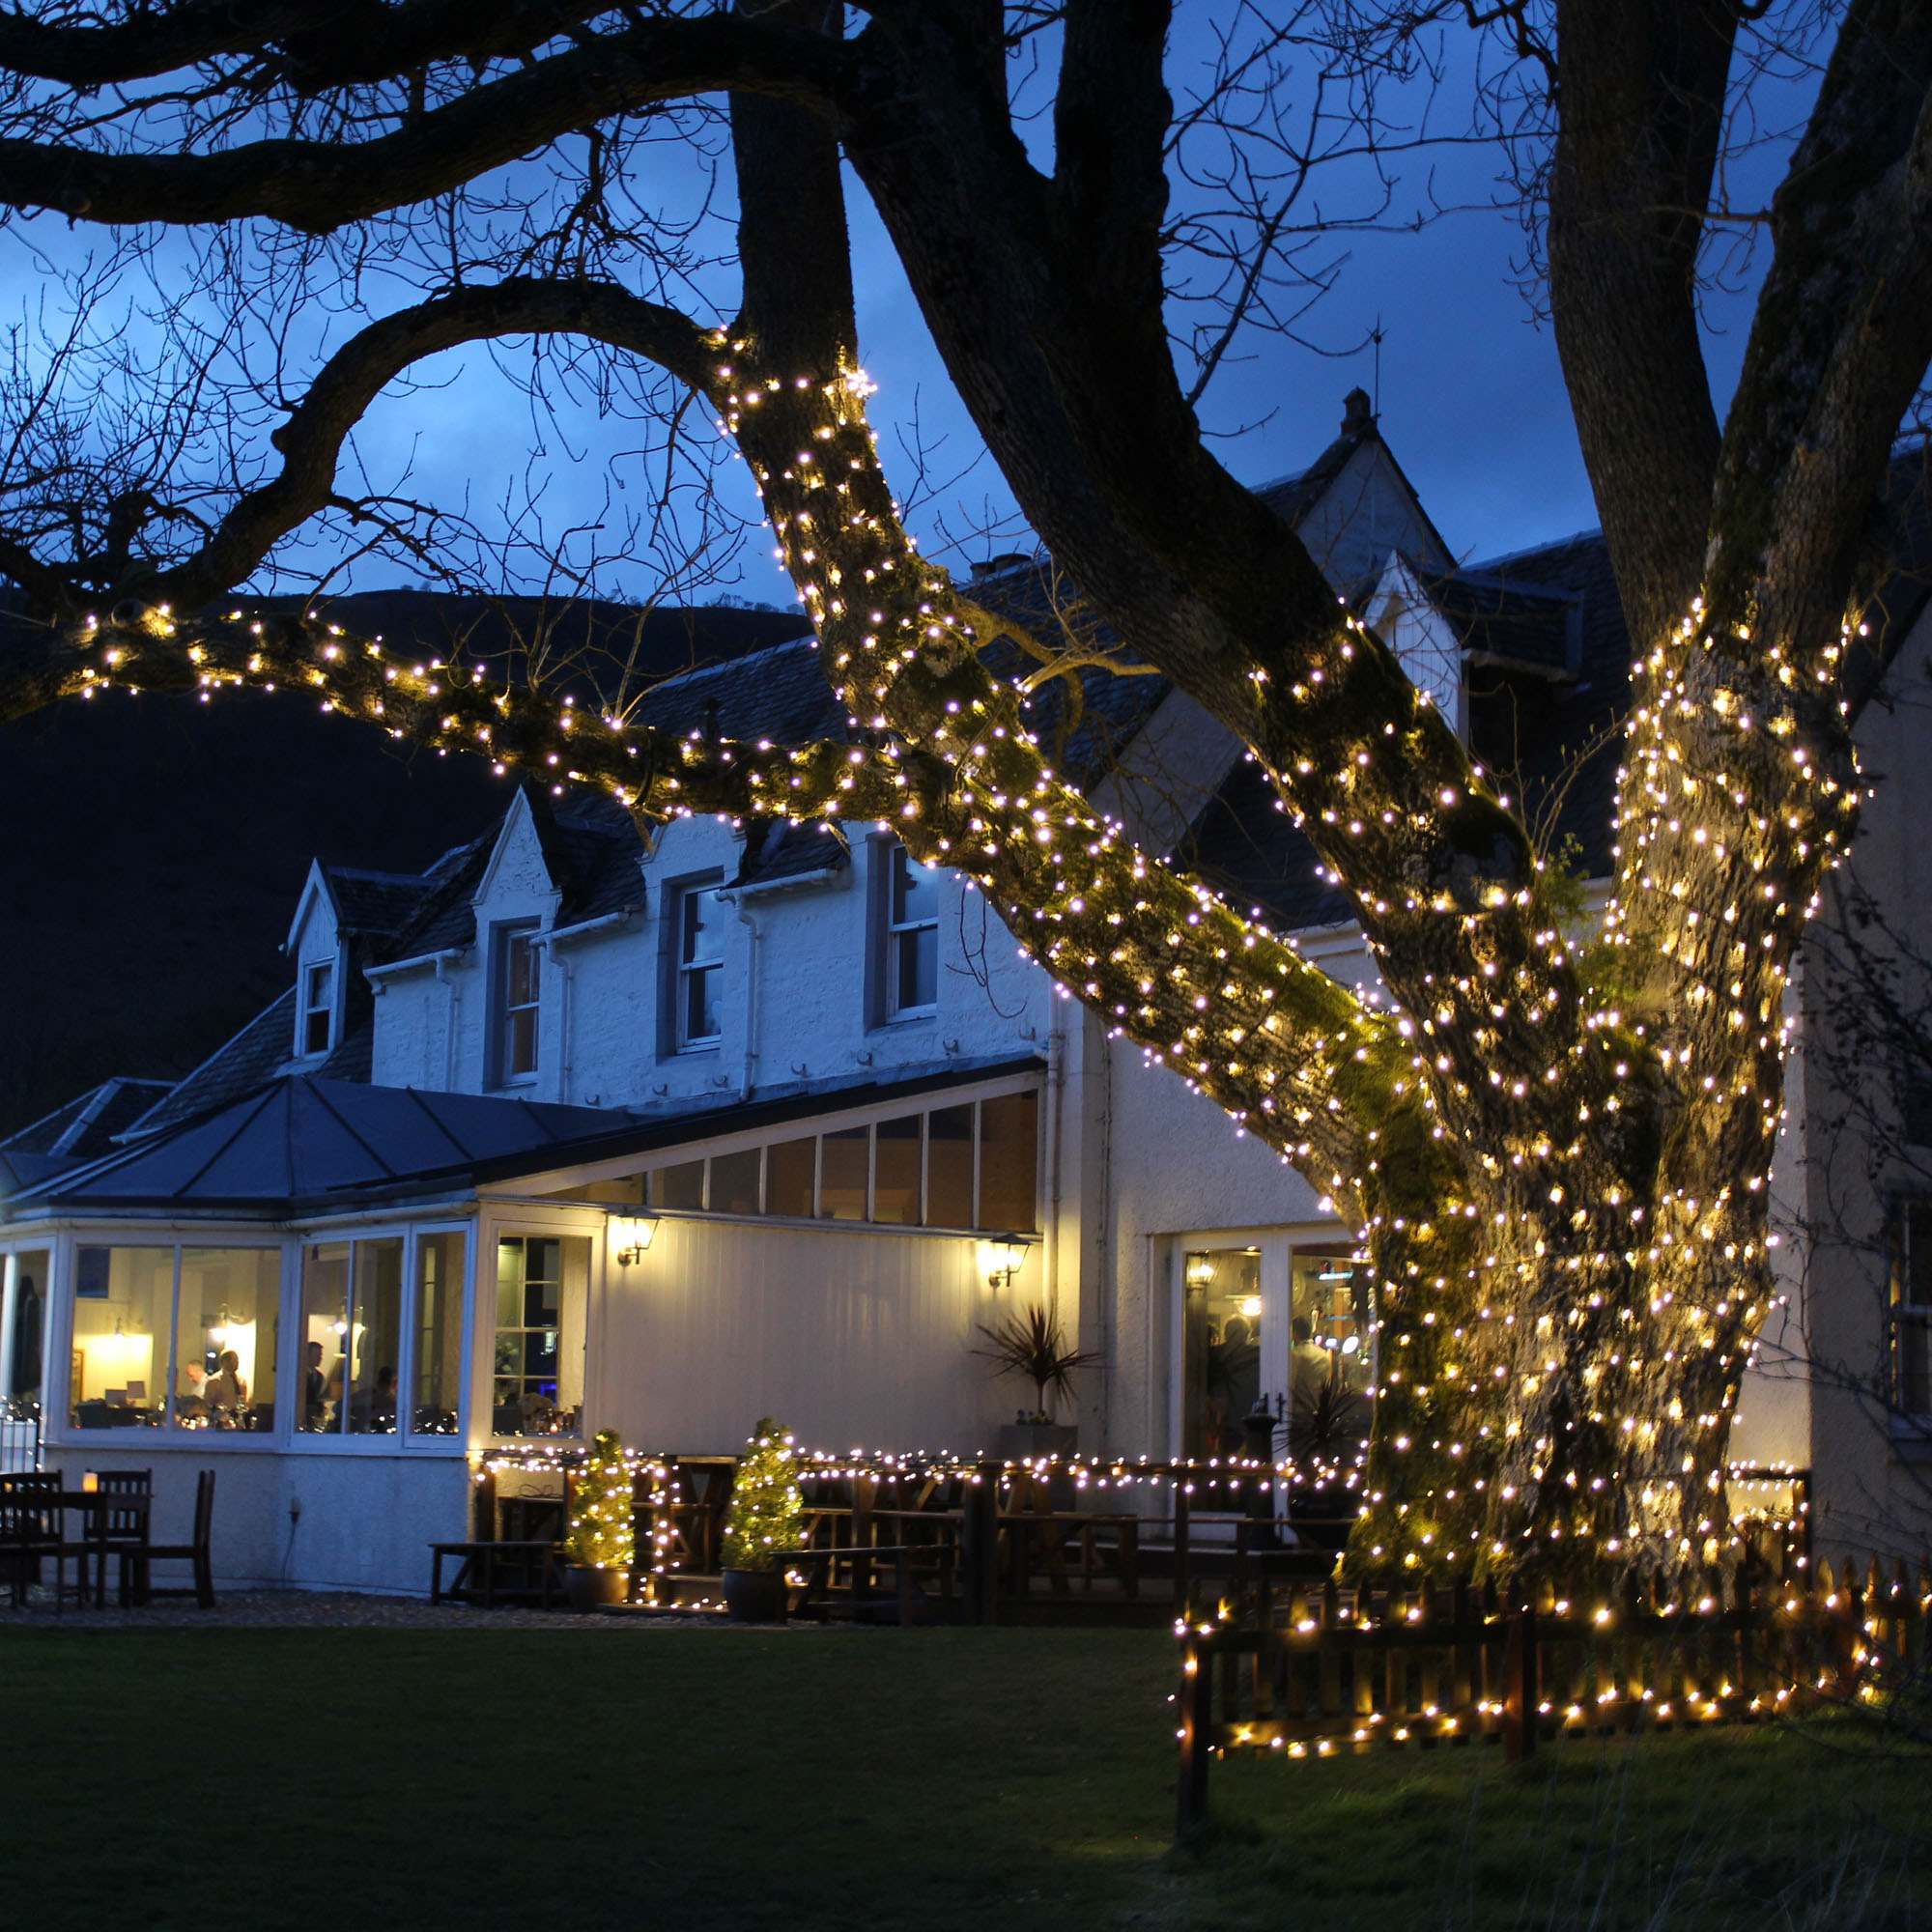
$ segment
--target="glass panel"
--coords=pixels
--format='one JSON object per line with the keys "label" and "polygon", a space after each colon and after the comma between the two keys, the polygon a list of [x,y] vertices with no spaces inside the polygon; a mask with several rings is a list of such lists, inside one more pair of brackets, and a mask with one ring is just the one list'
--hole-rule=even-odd
{"label": "glass panel", "polygon": [[165,1419],[174,1266],[173,1247],[90,1247],[76,1249],[71,1379],[71,1421],[76,1428],[156,1427]]}
{"label": "glass panel", "polygon": [[1916,1306],[1932,1308],[1932,1200],[1913,1199],[1906,1204],[1906,1254],[1902,1281],[1904,1301]]}
{"label": "glass panel", "polygon": [[1037,1093],[1029,1092],[980,1102],[980,1194],[978,1226],[990,1231],[1036,1232]]}
{"label": "glass panel", "polygon": [[936,1110],[927,1117],[927,1224],[934,1226],[965,1229],[974,1226],[974,1108],[971,1103]]}
{"label": "glass panel", "polygon": [[684,974],[683,1039],[687,1043],[695,1043],[718,1037],[722,1030],[718,997],[722,975],[722,967],[709,966],[687,969]]}
{"label": "glass panel", "polygon": [[709,1210],[715,1213],[754,1214],[758,1211],[760,1151],[756,1148],[713,1157],[710,1163]]}
{"label": "glass panel", "polygon": [[1916,1416],[1932,1415],[1932,1324],[1921,1317],[1906,1316],[1896,1322],[1897,1406],[1906,1414]]}
{"label": "glass panel", "polygon": [[1346,1254],[1296,1254],[1293,1257],[1290,1378],[1292,1454],[1325,1461],[1353,1456],[1366,1439],[1370,1421],[1371,1338],[1370,1271]]}
{"label": "glass panel", "polygon": [[699,1160],[653,1171],[650,1177],[650,1205],[662,1208],[699,1210],[703,1205],[704,1162]]}
{"label": "glass panel", "polygon": [[938,874],[911,860],[903,848],[895,848],[894,855],[893,902],[892,923],[898,925],[936,921],[938,910]]}
{"label": "glass panel", "polygon": [[515,1076],[534,1072],[538,1063],[538,1009],[534,1007],[526,1007],[509,1014],[505,1063],[505,1073]]}
{"label": "glass panel", "polygon": [[309,1244],[304,1253],[300,1325],[301,1345],[301,1406],[297,1418],[297,1430],[306,1433],[328,1433],[342,1428],[343,1383],[347,1366],[348,1304],[351,1249],[348,1242]]}
{"label": "glass panel", "polygon": [[413,1383],[410,1427],[412,1434],[448,1435],[457,1432],[461,1383],[461,1345],[466,1236],[459,1231],[419,1236],[417,1247]]}
{"label": "glass panel", "polygon": [[534,1004],[539,999],[540,980],[540,956],[528,933],[516,933],[509,936],[507,948],[508,992],[507,1004],[513,1008]]}
{"label": "glass panel", "polygon": [[920,1223],[921,1116],[916,1115],[878,1122],[876,1133],[873,1221],[886,1224],[916,1225]]}
{"label": "glass panel", "polygon": [[775,1144],[766,1150],[766,1213],[810,1218],[814,1214],[816,1141],[813,1136]]}
{"label": "glass panel", "polygon": [[347,1426],[352,1434],[393,1434],[397,1428],[398,1387],[402,1318],[403,1240],[398,1236],[355,1243],[354,1306],[352,1315]]}
{"label": "glass panel", "polygon": [[686,963],[717,959],[721,951],[719,925],[722,912],[715,890],[690,889],[683,895],[682,959]]}
{"label": "glass panel", "polygon": [[326,1050],[329,1042],[333,968],[331,962],[309,966],[306,974],[304,1052],[316,1055]]}
{"label": "glass panel", "polygon": [[257,1432],[273,1428],[281,1255],[276,1249],[185,1248],[182,1259],[177,1346],[179,1358],[176,1420],[184,1426]]}
{"label": "glass panel", "polygon": [[1260,1392],[1260,1343],[1262,1311],[1259,1252],[1250,1248],[1188,1252],[1183,1261],[1183,1453],[1194,1457],[1241,1453],[1246,1441],[1241,1422],[1252,1410]]}
{"label": "glass panel", "polygon": [[[506,1295],[498,1286],[498,1324],[495,1335],[492,1413],[494,1433],[502,1435],[574,1435],[581,1432],[590,1241],[588,1237],[503,1236],[497,1250],[499,1283],[507,1272],[517,1282],[522,1305],[506,1311]],[[513,1312],[520,1320],[504,1321],[504,1312]]]}
{"label": "glass panel", "polygon": [[855,1221],[867,1218],[867,1187],[870,1131],[863,1126],[827,1134],[821,1139],[821,1158],[819,1218]]}
{"label": "glass panel", "polygon": [[14,1302],[11,1385],[0,1387],[0,1415],[30,1416],[43,1411],[42,1381],[49,1255],[45,1250],[20,1251],[16,1257],[16,1297]]}
{"label": "glass panel", "polygon": [[929,925],[896,935],[896,975],[895,1005],[899,1009],[935,1005],[937,996],[937,928]]}

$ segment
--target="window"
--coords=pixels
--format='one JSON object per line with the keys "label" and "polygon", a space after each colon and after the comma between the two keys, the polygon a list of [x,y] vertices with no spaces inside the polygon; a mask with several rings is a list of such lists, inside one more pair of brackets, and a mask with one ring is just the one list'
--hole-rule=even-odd
{"label": "window", "polygon": [[710,1162],[708,1205],[710,1212],[745,1215],[756,1214],[759,1210],[761,1150],[753,1149],[713,1156]]}
{"label": "window", "polygon": [[774,1144],[766,1150],[766,1213],[810,1219],[815,1212],[816,1137],[807,1137]]}
{"label": "window", "polygon": [[425,1234],[417,1238],[411,1430],[414,1435],[454,1435],[458,1431],[461,1385],[461,1345],[464,1296],[465,1235],[456,1231]]}
{"label": "window", "polygon": [[883,1224],[918,1225],[922,1218],[922,1115],[914,1115],[879,1122],[875,1133],[872,1220]]}
{"label": "window", "polygon": [[1259,1251],[1252,1248],[1190,1251],[1184,1258],[1182,1415],[1182,1453],[1195,1458],[1242,1453],[1247,1440],[1243,1425],[1262,1390],[1262,1301]]}
{"label": "window", "polygon": [[713,1044],[721,1037],[722,944],[724,908],[717,887],[692,886],[681,889],[675,895],[674,1009],[674,1041],[678,1050]]}
{"label": "window", "polygon": [[77,1429],[171,1426],[185,1429],[257,1432],[273,1426],[281,1257],[277,1249],[83,1246],[76,1251],[71,1345],[70,1422]]}
{"label": "window", "polygon": [[1037,1231],[1037,1092],[1025,1091],[890,1117],[876,1122],[805,1134],[560,1189],[549,1198],[616,1207],[641,1204],[672,1212],[751,1215],[1026,1235]]}
{"label": "window", "polygon": [[393,1435],[397,1429],[402,1322],[403,1237],[397,1236],[310,1244],[304,1258],[301,1315],[303,1392],[298,1429],[310,1435]]}
{"label": "window", "polygon": [[818,1216],[830,1220],[864,1221],[867,1215],[867,1191],[870,1129],[865,1125],[828,1133],[822,1137]]}
{"label": "window", "polygon": [[541,979],[541,951],[535,926],[504,930],[499,939],[496,1083],[500,1085],[533,1076],[538,1066]]}
{"label": "window", "polygon": [[498,1239],[497,1261],[497,1318],[494,1352],[493,1429],[500,1436],[577,1435],[581,1434],[590,1241],[585,1237],[506,1236]]}
{"label": "window", "polygon": [[961,1229],[975,1227],[975,1109],[971,1103],[934,1110],[927,1118],[926,1218],[929,1225]]}
{"label": "window", "polygon": [[983,1100],[980,1105],[979,1165],[979,1227],[1030,1233],[1037,1228],[1037,1093],[1028,1092]]}
{"label": "window", "polygon": [[1892,1208],[1890,1292],[1891,1396],[1896,1410],[1918,1419],[1932,1416],[1932,1197],[1906,1197],[1895,1202]]}
{"label": "window", "polygon": [[298,1051],[304,1058],[325,1055],[331,1046],[333,1036],[335,966],[331,960],[304,965],[301,974]]}
{"label": "window", "polygon": [[891,847],[888,876],[884,979],[887,1015],[893,1017],[931,1012],[937,1004],[938,943],[937,934],[939,873],[913,861],[902,846]]}

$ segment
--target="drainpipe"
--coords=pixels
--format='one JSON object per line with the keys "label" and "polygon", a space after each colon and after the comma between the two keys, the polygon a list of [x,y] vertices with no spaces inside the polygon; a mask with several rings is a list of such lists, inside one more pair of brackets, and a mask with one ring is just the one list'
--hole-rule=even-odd
{"label": "drainpipe", "polygon": [[452,951],[434,954],[434,968],[436,979],[444,985],[447,996],[446,1006],[444,1092],[457,1092],[458,1026],[460,1008],[460,983],[449,969],[459,954]]}
{"label": "drainpipe", "polygon": [[569,1101],[572,1071],[572,995],[574,983],[574,963],[567,952],[552,947],[545,950],[558,966],[561,981],[559,1000],[559,1055],[557,1099],[561,1104]]}
{"label": "drainpipe", "polygon": [[745,1053],[738,1098],[742,1101],[748,1097],[754,1085],[757,1061],[758,1018],[760,979],[759,964],[759,944],[761,932],[743,891],[733,895],[737,918],[749,935],[745,1018]]}
{"label": "drainpipe", "polygon": [[[1047,1045],[1046,1108],[1046,1137],[1048,1155],[1048,1199],[1043,1264],[1047,1305],[1057,1313],[1060,1306],[1060,1229],[1064,1166],[1062,1141],[1064,1136],[1066,1034],[1064,1018],[1055,1017],[1049,1028]],[[1065,1005],[1057,986],[1049,984],[1048,996],[1057,1016]]]}

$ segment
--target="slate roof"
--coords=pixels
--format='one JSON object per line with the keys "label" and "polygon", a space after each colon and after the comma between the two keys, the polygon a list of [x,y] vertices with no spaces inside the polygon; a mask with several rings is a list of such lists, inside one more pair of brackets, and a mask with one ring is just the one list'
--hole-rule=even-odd
{"label": "slate roof", "polygon": [[1037,1054],[946,1065],[886,1079],[862,1074],[829,1085],[796,1085],[668,1115],[386,1087],[305,1074],[281,1076],[208,1114],[98,1160],[27,1179],[9,1208],[119,1211],[216,1210],[280,1220],[386,1194],[398,1196],[539,1174],[594,1159],[618,1158],[893,1098],[910,1099],[1009,1072],[1044,1070]]}
{"label": "slate roof", "polygon": [[332,865],[322,867],[337,915],[339,930],[346,934],[391,940],[406,928],[420,910],[428,888],[422,876],[377,871]]}
{"label": "slate roof", "polygon": [[0,1142],[0,1153],[43,1156],[56,1161],[92,1157],[110,1151],[116,1136],[157,1103],[175,1083],[165,1080],[118,1077],[99,1084]]}
{"label": "slate roof", "polygon": [[661,682],[643,699],[637,713],[643,723],[679,736],[713,731],[724,738],[768,738],[781,745],[844,736],[846,716],[819,665],[816,639],[807,637],[746,655],[722,665],[698,669]]}
{"label": "slate roof", "polygon": [[[1627,705],[1632,647],[1605,537],[1593,530],[1421,582],[1464,643],[1469,745],[1476,758],[1505,782],[1548,850],[1563,850],[1587,878],[1611,871],[1619,727]],[[1243,761],[1198,820],[1179,861],[1192,865],[1242,910],[1256,906],[1276,929],[1291,931],[1352,920],[1353,901],[1318,876],[1315,851],[1280,810],[1256,766]],[[1875,595],[1863,685],[1869,691],[1932,597],[1932,486],[1924,445],[1896,456],[1889,478],[1885,543],[1895,563]]]}
{"label": "slate roof", "polygon": [[124,1130],[123,1139],[142,1138],[193,1118],[257,1088],[289,1059],[293,1047],[296,989],[291,985],[208,1059]]}

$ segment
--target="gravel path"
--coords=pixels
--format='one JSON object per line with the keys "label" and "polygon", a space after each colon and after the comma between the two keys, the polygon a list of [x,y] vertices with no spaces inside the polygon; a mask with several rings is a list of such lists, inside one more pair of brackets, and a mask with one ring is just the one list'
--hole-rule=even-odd
{"label": "gravel path", "polygon": [[79,1609],[71,1604],[58,1613],[44,1594],[22,1610],[0,1604],[0,1630],[63,1631],[257,1628],[376,1628],[408,1630],[530,1631],[599,1634],[675,1630],[810,1632],[853,1628],[847,1624],[739,1625],[717,1613],[589,1614],[509,1606],[486,1609],[458,1605],[432,1605],[423,1600],[350,1593],[279,1591],[221,1593],[214,1610],[203,1611],[190,1599],[166,1601],[142,1608]]}

